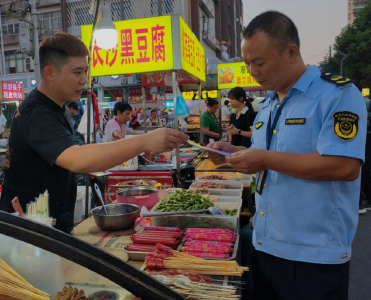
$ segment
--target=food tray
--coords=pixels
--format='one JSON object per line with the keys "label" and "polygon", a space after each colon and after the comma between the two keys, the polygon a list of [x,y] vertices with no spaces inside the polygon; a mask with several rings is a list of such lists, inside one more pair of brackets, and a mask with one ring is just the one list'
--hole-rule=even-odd
{"label": "food tray", "polygon": [[[217,183],[223,184],[226,188],[224,189],[208,188],[210,190],[211,194],[221,196],[242,197],[243,185],[242,183],[238,182],[231,182],[227,183],[225,182],[217,181],[215,182]],[[191,184],[189,190],[195,190],[198,188],[194,187],[197,183],[208,182],[214,182],[216,181],[213,181],[208,180],[204,181],[197,181]]]}
{"label": "food tray", "polygon": [[[130,260],[137,261],[145,261],[145,258],[146,256],[149,252],[130,251],[129,251],[124,248],[123,249],[123,250],[128,256]],[[182,241],[180,243],[176,249],[176,250],[180,251],[180,247],[185,243],[186,239],[186,237],[183,237]],[[125,245],[125,247],[130,244],[132,243],[131,241],[129,244]],[[236,246],[236,243],[235,244]]]}
{"label": "food tray", "polygon": [[239,182],[235,181],[225,182],[227,181],[221,180],[198,180],[200,181],[193,182],[191,185],[192,189],[195,185],[202,183],[206,183],[211,182],[220,184],[225,186],[225,189],[232,190],[240,190],[242,193],[243,188],[243,184]]}
{"label": "food tray", "polygon": [[[235,243],[231,257],[227,258],[227,259],[209,258],[204,258],[202,259],[211,260],[234,260],[236,259],[239,243],[239,238],[240,238],[238,234],[236,232],[236,238]],[[186,241],[186,238],[184,238],[181,243],[177,249],[179,251]]]}
{"label": "food tray", "polygon": [[[239,226],[239,218],[241,211],[241,203],[237,203],[229,202],[230,203],[215,202],[214,206],[218,207],[224,210],[227,209],[231,210],[233,209],[237,209],[237,214],[234,216],[216,216],[204,214],[186,214],[170,216],[161,216],[151,217],[152,226],[177,227],[182,230],[186,230],[188,228],[206,228],[225,229],[229,229],[237,233]],[[158,206],[161,202],[160,200],[151,210],[151,212],[155,212]]]}
{"label": "food tray", "polygon": [[[242,200],[241,196],[217,195],[211,194],[207,196],[214,198],[217,198],[219,203],[228,202],[240,203],[240,205],[242,204]],[[175,193],[176,190],[174,189],[172,190],[167,192],[169,196]],[[209,189],[212,190],[213,192],[213,189]]]}
{"label": "food tray", "polygon": [[[197,176],[196,181],[196,182],[203,181],[207,181],[219,183],[223,183],[238,182],[242,183],[244,188],[249,188],[253,179],[254,178],[250,175],[244,174],[224,174],[212,173],[209,173],[205,174],[201,174]],[[210,176],[211,175],[216,175],[225,179],[220,180],[216,179],[217,180],[213,180],[205,179],[206,176]]]}

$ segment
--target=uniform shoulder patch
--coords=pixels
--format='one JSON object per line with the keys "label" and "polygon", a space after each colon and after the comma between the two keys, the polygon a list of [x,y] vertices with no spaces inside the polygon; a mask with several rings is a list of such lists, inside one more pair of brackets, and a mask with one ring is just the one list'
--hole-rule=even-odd
{"label": "uniform shoulder patch", "polygon": [[358,129],[359,117],[357,114],[347,111],[338,111],[333,114],[333,129],[336,136],[345,141],[349,141],[355,138],[358,132]]}
{"label": "uniform shoulder patch", "polygon": [[352,80],[348,78],[332,73],[322,73],[321,76],[322,79],[335,84],[339,86],[342,86],[349,83],[355,82],[355,80]]}

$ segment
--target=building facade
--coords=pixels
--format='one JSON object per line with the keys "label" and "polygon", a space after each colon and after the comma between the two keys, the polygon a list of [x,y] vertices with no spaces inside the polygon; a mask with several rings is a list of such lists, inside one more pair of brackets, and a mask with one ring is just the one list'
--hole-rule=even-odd
{"label": "building facade", "polygon": [[355,18],[357,17],[360,10],[365,7],[367,3],[371,1],[371,0],[348,0],[348,24],[352,24]]}
{"label": "building facade", "polygon": [[[25,97],[37,85],[33,69],[32,53],[20,52],[20,39],[19,35],[21,28],[28,28],[29,32],[32,33],[30,26],[27,22],[22,21],[18,18],[23,18],[27,20],[31,20],[26,1],[15,2],[11,1],[3,1],[1,7],[1,15],[2,37],[4,47],[0,54],[0,81],[18,82],[22,82]],[[37,7],[37,12],[39,23],[39,40],[63,30],[60,0],[39,0]],[[5,65],[5,73],[3,64],[2,53],[4,53]]]}
{"label": "building facade", "polygon": [[[201,43],[205,50],[206,62],[214,64],[238,60],[241,55],[240,47],[243,16],[242,0],[106,0],[105,2],[110,8],[111,17],[113,21],[142,18],[163,15],[181,15]],[[32,53],[20,52],[20,39],[19,34],[23,27],[28,29],[32,38],[32,27],[21,19],[31,20],[27,1],[10,1],[2,1],[1,12],[2,39],[4,46],[0,54],[0,81],[22,82],[24,89],[24,97],[37,85],[33,69]],[[59,31],[64,31],[81,37],[81,25],[93,24],[93,13],[95,9],[90,0],[38,0],[37,5],[37,11],[39,22],[39,41],[46,37],[54,34]],[[98,78],[99,83],[94,86],[100,102],[112,100],[113,96],[117,99],[128,99],[131,89],[137,90],[141,85],[141,77],[139,73],[131,76],[122,75],[118,76],[107,76]],[[2,52],[4,55],[5,65],[3,66]],[[107,88],[110,92],[106,91],[103,87]]]}

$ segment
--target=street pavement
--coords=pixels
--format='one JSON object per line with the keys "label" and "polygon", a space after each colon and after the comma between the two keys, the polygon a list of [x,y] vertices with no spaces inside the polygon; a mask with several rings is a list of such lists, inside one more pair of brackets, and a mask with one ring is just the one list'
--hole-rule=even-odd
{"label": "street pavement", "polygon": [[371,211],[367,211],[367,213],[359,216],[359,222],[355,238],[352,245],[352,255],[350,263],[350,273],[349,296],[349,300],[371,300]]}

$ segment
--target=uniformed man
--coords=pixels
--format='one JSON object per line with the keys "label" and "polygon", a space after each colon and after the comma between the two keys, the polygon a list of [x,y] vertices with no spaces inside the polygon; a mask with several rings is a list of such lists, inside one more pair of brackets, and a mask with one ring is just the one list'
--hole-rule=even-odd
{"label": "uniformed man", "polygon": [[272,300],[276,299],[285,300],[348,300],[349,264],[351,253],[351,244],[355,235],[358,219],[358,201],[360,185],[359,175],[364,156],[367,114],[362,96],[349,79],[327,73],[321,75],[316,66],[306,68],[300,54],[300,45],[297,28],[287,16],[275,11],[268,11],[256,17],[244,31],[242,46],[243,58],[250,73],[265,90],[271,90],[255,120],[251,149],[240,150],[226,143],[213,143],[208,146],[233,153],[232,157],[226,157],[210,152],[209,156],[216,165],[227,161],[240,173],[256,173],[257,185],[256,203],[257,211],[254,217],[253,243],[255,248],[252,258],[253,285],[256,299]]}

